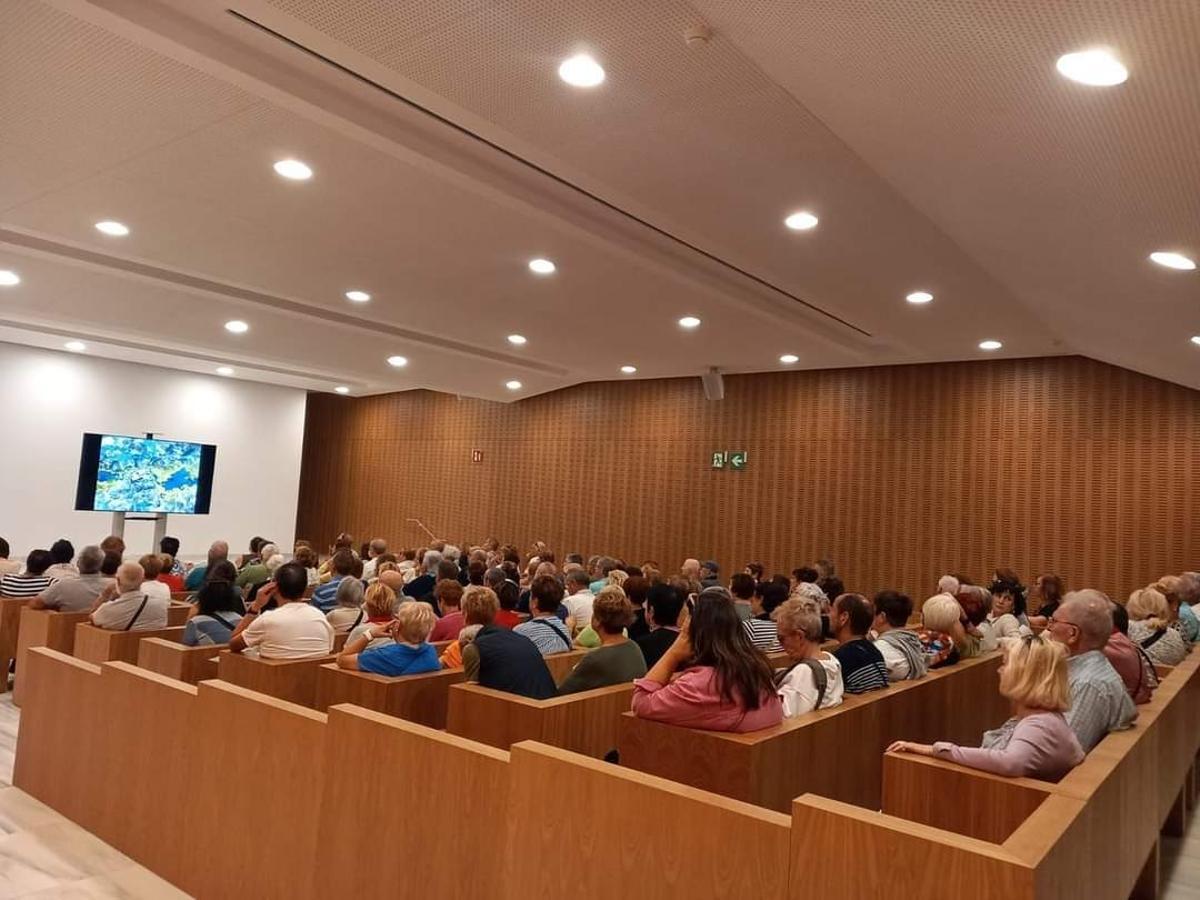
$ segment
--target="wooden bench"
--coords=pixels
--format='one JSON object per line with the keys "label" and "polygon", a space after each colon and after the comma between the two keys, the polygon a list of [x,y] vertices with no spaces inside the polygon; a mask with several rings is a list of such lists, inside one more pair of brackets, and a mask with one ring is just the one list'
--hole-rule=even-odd
{"label": "wooden bench", "polygon": [[235,654],[226,649],[218,653],[218,678],[222,681],[306,707],[315,708],[317,679],[320,668],[334,660],[336,656],[330,655],[298,660],[281,660],[263,659],[254,654],[243,653]]}
{"label": "wooden bench", "polygon": [[167,616],[168,626],[178,626],[185,625],[194,610],[193,604],[186,602],[172,601],[169,606],[167,612]]}
{"label": "wooden bench", "polygon": [[0,694],[8,690],[8,672],[18,655],[19,630],[21,613],[31,598],[17,598],[0,596],[0,663],[3,667],[0,679]]}
{"label": "wooden bench", "polygon": [[123,661],[136,665],[140,641],[149,638],[162,638],[179,642],[185,629],[182,625],[162,629],[144,630],[116,631],[100,628],[88,622],[80,622],[75,627],[75,640],[73,655],[82,660],[98,664],[107,661]]}
{"label": "wooden bench", "polygon": [[187,591],[181,592],[171,592],[170,597],[171,601],[176,602],[190,602],[195,592]]}
{"label": "wooden bench", "polygon": [[191,684],[218,677],[217,655],[227,648],[227,644],[187,646],[175,640],[163,638],[145,638],[138,645],[137,666]]}
{"label": "wooden bench", "polygon": [[23,691],[22,665],[28,649],[32,647],[45,646],[70,655],[73,651],[76,625],[89,620],[90,612],[77,612],[67,613],[42,609],[32,609],[27,606],[21,609],[21,625],[18,638],[17,653],[17,668],[14,678],[12,698],[14,705],[21,706]]}
{"label": "wooden bench", "polygon": [[597,758],[616,748],[621,715],[629,709],[633,690],[632,683],[604,687],[546,700],[535,700],[467,683],[460,683],[449,687],[449,702],[445,728],[451,733],[503,749],[527,739]]}
{"label": "wooden bench", "polygon": [[773,728],[742,734],[689,729],[641,719],[628,712],[621,716],[618,743],[622,765],[780,811],[790,810],[792,799],[808,791],[876,810],[880,805],[882,754],[887,745],[898,738],[926,742],[941,738],[966,743],[978,740],[982,732],[1003,722],[1009,714],[1007,702],[997,694],[997,671],[1002,657],[995,652],[937,670],[918,680],[897,682],[885,689],[859,695],[848,694],[841,705],[788,720]]}

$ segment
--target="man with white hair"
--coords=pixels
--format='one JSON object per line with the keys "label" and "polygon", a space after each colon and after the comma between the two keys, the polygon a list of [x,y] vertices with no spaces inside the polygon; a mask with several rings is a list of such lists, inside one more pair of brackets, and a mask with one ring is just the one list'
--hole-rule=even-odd
{"label": "man with white hair", "polygon": [[217,540],[212,543],[208,552],[206,565],[192,567],[185,580],[185,589],[189,591],[197,591],[202,587],[205,581],[207,571],[218,562],[228,559],[229,551],[229,546],[227,542],[222,540]]}
{"label": "man with white hair", "polygon": [[407,597],[418,600],[428,600],[432,598],[437,579],[437,570],[439,565],[443,560],[443,555],[439,550],[427,550],[422,559],[418,575],[406,584],[402,593]]}
{"label": "man with white hair", "polygon": [[156,630],[166,628],[169,600],[148,595],[141,589],[144,579],[144,571],[141,565],[135,562],[124,562],[117,568],[115,584],[109,586],[98,596],[92,609],[91,620],[95,626],[109,630],[126,631]]}
{"label": "man with white hair", "polygon": [[938,593],[946,594],[955,598],[960,590],[961,585],[958,579],[952,575],[943,575],[938,582]]}
{"label": "man with white hair", "polygon": [[376,567],[379,559],[377,558],[388,552],[388,546],[386,540],[379,538],[373,538],[368,545],[368,559],[364,561],[362,579],[367,582],[374,579],[376,575]]}
{"label": "man with white hair", "polygon": [[700,560],[693,558],[687,558],[683,562],[680,568],[680,573],[683,578],[690,582],[694,582],[698,583],[700,581],[701,567]]}
{"label": "man with white hair", "polygon": [[81,612],[91,610],[100,594],[113,583],[112,579],[99,573],[105,554],[97,545],[88,545],[81,550],[76,559],[79,576],[74,578],[63,579],[53,583],[29,603],[29,608],[54,610],[62,612]]}
{"label": "man with white hair", "polygon": [[270,580],[272,574],[266,562],[275,556],[281,556],[278,547],[271,542],[260,545],[258,556],[247,563],[239,572],[234,584],[239,588],[244,589],[262,584]]}

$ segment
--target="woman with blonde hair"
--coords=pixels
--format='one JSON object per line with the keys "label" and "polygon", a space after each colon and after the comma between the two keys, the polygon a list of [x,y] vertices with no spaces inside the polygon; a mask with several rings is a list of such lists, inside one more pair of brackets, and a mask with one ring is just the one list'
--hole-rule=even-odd
{"label": "woman with blonde hair", "polygon": [[1014,717],[999,728],[985,733],[981,748],[969,748],[943,741],[930,745],[898,741],[888,746],[888,752],[906,752],[945,759],[973,768],[1009,777],[1027,777],[1056,782],[1085,758],[1084,751],[1063,713],[1070,705],[1066,646],[1047,638],[1027,635],[1009,644],[1000,673],[999,692],[1013,703]]}
{"label": "woman with blonde hair", "polygon": [[[373,626],[387,624],[394,620],[397,604],[397,595],[394,589],[378,579],[367,587],[363,601],[363,609],[367,619],[352,629],[347,639],[347,646],[358,637],[368,632]],[[370,639],[366,649],[373,649],[380,646],[385,646],[392,641],[390,637],[384,636]]]}
{"label": "woman with blonde hair", "polygon": [[1135,591],[1130,595],[1125,605],[1129,618],[1128,638],[1141,647],[1154,664],[1166,666],[1177,666],[1187,656],[1188,648],[1179,632],[1171,626],[1170,608],[1165,595],[1154,587],[1147,587]]}
{"label": "woman with blonde hair", "polygon": [[[348,642],[337,658],[337,665],[342,668],[393,677],[434,672],[441,668],[436,651],[428,639],[437,618],[430,606],[422,602],[402,604],[392,622],[371,625],[367,632]],[[385,638],[390,639],[380,647],[368,648],[368,642]]]}

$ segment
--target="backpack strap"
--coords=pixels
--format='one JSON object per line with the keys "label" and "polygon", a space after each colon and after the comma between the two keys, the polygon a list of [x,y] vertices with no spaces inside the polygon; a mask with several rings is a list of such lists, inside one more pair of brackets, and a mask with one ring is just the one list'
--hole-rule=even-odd
{"label": "backpack strap", "polygon": [[127,631],[131,630],[143,611],[148,601],[148,596],[143,595],[142,601],[135,613],[123,630]]}
{"label": "backpack strap", "polygon": [[357,617],[350,627],[350,631],[357,627],[362,621],[365,614],[361,608]]}
{"label": "backpack strap", "polygon": [[564,633],[554,626],[549,624],[548,620],[544,618],[530,620],[548,628],[556,634],[566,645],[566,650],[569,651],[573,648],[570,641]]}
{"label": "backpack strap", "polygon": [[805,658],[795,662],[787,668],[776,672],[774,679],[776,686],[781,685],[792,671],[800,665],[804,665],[809,668],[812,673],[814,683],[817,688],[817,698],[814,710],[820,708],[828,686],[828,672],[818,659]]}
{"label": "backpack strap", "polygon": [[1142,648],[1147,649],[1152,646],[1166,634],[1166,628],[1160,629],[1147,638],[1140,642]]}

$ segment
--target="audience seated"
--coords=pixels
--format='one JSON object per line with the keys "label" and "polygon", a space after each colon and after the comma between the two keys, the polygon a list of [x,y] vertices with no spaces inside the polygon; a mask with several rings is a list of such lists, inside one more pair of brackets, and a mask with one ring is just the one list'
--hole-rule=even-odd
{"label": "audience seated", "polygon": [[430,640],[435,641],[455,640],[466,623],[461,608],[461,601],[464,591],[463,586],[456,580],[444,579],[436,583],[434,594],[438,607],[441,611],[441,618],[437,619]]}
{"label": "audience seated", "polygon": [[829,708],[839,705],[843,699],[844,690],[841,665],[835,656],[821,650],[823,628],[820,616],[801,600],[789,599],[775,610],[774,616],[777,624],[780,642],[792,662],[790,666],[776,673],[775,678],[778,693],[783,705],[783,715],[788,718],[799,716],[819,708]]}
{"label": "audience seated", "polygon": [[76,561],[79,572],[78,577],[65,579],[53,583],[30,601],[29,606],[34,609],[46,609],[64,612],[83,612],[93,608],[97,599],[104,590],[113,583],[112,579],[101,574],[100,569],[104,559],[104,554],[97,545],[88,545],[81,550]]}
{"label": "audience seated", "polygon": [[922,607],[922,627],[916,632],[925,650],[927,668],[931,670],[955,664],[960,660],[959,652],[952,634],[957,630],[961,630],[961,608],[953,596],[941,592],[926,600]]}
{"label": "audience seated", "polygon": [[[345,578],[352,578],[358,562],[358,557],[348,549],[343,548],[338,550],[328,562],[328,577],[313,591],[310,603],[322,613],[327,613],[335,609],[338,585]],[[307,586],[307,571],[306,573],[306,588]]]}
{"label": "audience seated", "polygon": [[402,594],[413,599],[429,601],[433,597],[438,578],[437,573],[438,567],[443,561],[443,555],[438,550],[428,550],[422,556],[420,566],[415,577],[404,586]]}
{"label": "audience seated", "polygon": [[885,590],[876,594],[874,601],[874,616],[873,626],[876,636],[874,644],[879,651],[886,667],[888,680],[892,682],[922,678],[927,672],[927,662],[925,648],[916,632],[906,627],[913,610],[912,600],[905,594],[891,590]]}
{"label": "audience seated", "polygon": [[[590,624],[595,596],[589,585],[589,578],[582,569],[575,569],[565,574],[565,596],[562,603],[567,609],[568,623],[574,633],[578,633]],[[603,580],[597,590],[605,586]]]}
{"label": "audience seated", "polygon": [[1176,666],[1187,657],[1188,647],[1179,631],[1170,627],[1170,611],[1166,597],[1153,586],[1134,591],[1129,597],[1125,606],[1129,617],[1128,638],[1145,651],[1153,663],[1165,666]]}
{"label": "audience seated", "polygon": [[1128,638],[1129,617],[1125,608],[1110,601],[1110,611],[1113,617],[1114,628],[1102,651],[1125,684],[1131,698],[1136,706],[1149,702],[1159,683],[1152,661],[1142,648]]}
{"label": "audience seated", "polygon": [[366,613],[363,608],[364,594],[363,582],[353,577],[344,577],[337,582],[334,599],[335,607],[326,614],[327,620],[337,634],[348,633],[365,621]]}
{"label": "audience seated", "polygon": [[23,565],[18,561],[10,560],[11,548],[9,543],[5,538],[0,538],[0,578],[8,574],[15,574],[21,571]]}
{"label": "audience seated", "polygon": [[536,578],[530,587],[531,618],[513,629],[514,633],[531,640],[542,655],[570,651],[573,647],[568,627],[555,615],[563,602],[564,592],[562,585],[551,575],[544,575]]}
{"label": "audience seated", "polygon": [[280,555],[277,546],[268,542],[260,545],[256,554],[252,556],[239,571],[236,582],[236,586],[244,589],[267,582],[271,576],[271,572],[267,563],[275,556]]}
{"label": "audience seated", "polygon": [[650,632],[636,640],[648,669],[654,666],[674,643],[679,633],[679,620],[686,598],[674,587],[661,581],[650,586],[647,596],[648,614],[650,625]]}
{"label": "audience seated", "polygon": [[630,575],[625,581],[623,587],[626,596],[631,604],[633,615],[633,620],[627,628],[628,637],[634,641],[643,636],[649,634],[650,628],[646,616],[645,603],[650,584],[648,580],[638,570],[638,574]]}
{"label": "audience seated", "polygon": [[292,562],[299,564],[306,570],[309,587],[314,587],[320,583],[318,571],[319,567],[319,557],[315,550],[308,544],[304,542],[297,542],[294,549]]}
{"label": "audience seated", "polygon": [[170,566],[164,567],[163,575],[176,576],[180,579],[180,586],[177,590],[181,592],[185,589],[182,585],[182,581],[187,569],[179,559],[181,544],[178,538],[170,536],[164,536],[160,541],[159,551],[161,555],[169,556],[171,560]]}
{"label": "audience seated", "polygon": [[[751,618],[745,620],[743,626],[755,647],[764,652],[776,652],[782,649],[778,639],[776,624],[772,617],[775,610],[790,597],[788,585],[777,582],[770,582],[751,598]],[[815,610],[819,608],[811,598],[801,597],[800,600]]]}
{"label": "audience seated", "polygon": [[483,600],[472,604],[470,609],[463,609],[463,618],[464,624],[453,641],[448,644],[443,652],[440,660],[443,668],[452,668],[464,666],[463,649],[473,642],[479,630],[487,624],[495,624],[495,617],[491,612],[486,596]]}
{"label": "audience seated", "polygon": [[219,540],[211,543],[207,556],[207,561],[205,565],[195,566],[188,572],[185,581],[185,589],[189,591],[198,591],[204,582],[208,570],[218,562],[228,559],[229,547],[227,542]]}
{"label": "audience seated", "polygon": [[223,645],[228,643],[242,619],[244,608],[240,593],[235,585],[236,571],[232,563],[226,560],[214,565],[210,576],[194,598],[196,612],[187,622],[182,640],[183,644],[190,646],[214,644]]}
{"label": "audience seated", "polygon": [[77,577],[79,573],[77,568],[73,563],[75,553],[72,543],[65,539],[59,539],[52,544],[49,551],[53,562],[44,573],[54,581]]}
{"label": "audience seated", "polygon": [[169,593],[181,593],[185,591],[183,574],[178,574],[173,571],[177,561],[171,555],[164,553],[157,554],[160,570],[156,580],[166,585]]}
{"label": "audience seated", "polygon": [[[364,596],[363,608],[366,618],[364,622],[352,628],[347,639],[347,645],[358,637],[368,632],[372,626],[390,623],[394,619],[398,602],[398,592],[381,577],[367,586]],[[392,639],[384,636],[384,638],[370,638],[366,648],[372,648],[384,645]]]}
{"label": "audience seated", "polygon": [[45,573],[54,562],[48,550],[36,549],[29,552],[26,558],[24,570],[17,573],[9,573],[0,577],[0,596],[19,598],[32,598],[44,592],[55,580]]}
{"label": "audience seated", "polygon": [[847,593],[841,595],[833,602],[829,616],[830,629],[840,646],[833,652],[841,666],[845,691],[854,694],[862,693],[888,687],[888,670],[881,653],[869,639],[868,635],[874,618],[873,608],[864,597],[858,594]]}
{"label": "audience seated", "polygon": [[757,591],[758,584],[752,576],[743,572],[734,574],[730,580],[729,590],[734,600],[736,611],[744,622],[754,617],[754,602]]}
{"label": "audience seated", "polygon": [[637,716],[674,725],[718,731],[750,732],[781,723],[783,706],[775,690],[772,669],[764,654],[752,642],[738,615],[729,592],[719,586],[703,590],[694,601],[694,612],[685,616],[675,641],[644,677],[634,682],[632,709]]}
{"label": "audience seated", "polygon": [[332,579],[333,575],[332,567],[334,558],[343,550],[350,554],[351,558],[355,561],[359,561],[359,554],[354,550],[353,537],[344,532],[338,535],[330,549],[330,555],[318,568],[318,583],[323,585]]}
{"label": "audience seated", "polygon": [[1007,646],[1004,664],[1000,671],[1000,693],[1013,703],[1014,717],[1001,728],[985,733],[980,748],[967,748],[943,741],[930,745],[898,741],[887,749],[943,758],[974,768],[1009,777],[1027,777],[1056,782],[1084,759],[1085,753],[1062,712],[1070,706],[1067,654],[1062,644],[1038,636],[1026,635]]}
{"label": "audience seated", "polygon": [[378,537],[371,540],[367,547],[367,556],[364,560],[362,576],[363,580],[368,582],[374,580],[379,559],[389,551],[387,541]]}
{"label": "audience seated", "polygon": [[1029,627],[1036,633],[1040,633],[1045,628],[1048,618],[1056,611],[1062,600],[1065,590],[1063,579],[1059,576],[1051,574],[1044,574],[1037,577],[1034,585],[1032,601],[1035,605],[1035,613],[1028,616]]}
{"label": "audience seated", "polygon": [[143,590],[144,572],[140,564],[131,562],[121,564],[117,571],[115,583],[108,586],[96,597],[90,619],[95,626],[109,630],[122,631],[159,630],[167,627],[167,611],[171,601],[160,597],[147,595]]}
{"label": "audience seated", "polygon": [[559,689],[560,694],[569,694],[629,682],[646,674],[648,668],[639,646],[625,635],[625,629],[633,620],[632,605],[620,587],[612,585],[603,588],[595,598],[591,626],[600,638],[600,645],[585,656],[568,675]]}
{"label": "audience seated", "polygon": [[141,589],[144,594],[162,599],[170,603],[170,587],[159,579],[162,566],[161,560],[157,554],[145,554],[138,561],[143,570],[144,578]]}
{"label": "audience seated", "polygon": [[[337,660],[338,667],[388,676],[414,675],[441,670],[436,650],[428,640],[437,619],[431,607],[423,602],[401,604],[393,621],[369,626],[368,630],[347,643]],[[370,641],[389,638],[387,643],[368,649]]]}
{"label": "audience seated", "polygon": [[815,568],[808,566],[803,566],[793,570],[789,591],[789,597],[804,599],[815,605],[816,610],[820,613],[828,612],[831,600],[817,584],[820,575]]}
{"label": "audience seated", "polygon": [[1187,591],[1184,581],[1180,576],[1168,575],[1162,577],[1152,586],[1164,596],[1169,609],[1168,626],[1179,634],[1185,648],[1185,653],[1189,653],[1200,631],[1200,622],[1184,598]]}
{"label": "audience seated", "polygon": [[[327,656],[333,648],[334,630],[320,610],[306,601],[303,595],[307,587],[307,574],[302,566],[290,562],[279,567],[272,581],[259,590],[256,599],[238,626],[229,643],[230,652],[240,653],[249,648],[256,648],[263,659],[301,659]],[[277,608],[263,611],[266,605],[277,601]]]}
{"label": "audience seated", "polygon": [[1069,655],[1068,672],[1071,700],[1066,716],[1084,751],[1089,752],[1108,732],[1130,727],[1138,715],[1124,682],[1102,652],[1113,630],[1113,619],[1108,598],[1097,590],[1085,589],[1068,593],[1059,607],[1048,620],[1046,634],[1067,647]]}
{"label": "audience seated", "polygon": [[700,567],[699,580],[702,588],[715,586],[719,586],[720,582],[719,577],[719,566],[717,562],[713,560],[705,560]]}
{"label": "audience seated", "polygon": [[475,640],[463,649],[465,678],[477,682],[482,686],[535,699],[548,699],[557,695],[557,688],[537,646],[528,638],[512,630],[497,627],[492,622],[498,609],[498,601],[493,591],[485,587],[471,586],[464,594],[462,605],[466,618],[486,622],[475,636]]}

